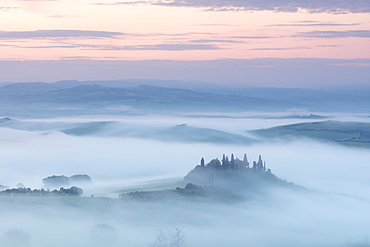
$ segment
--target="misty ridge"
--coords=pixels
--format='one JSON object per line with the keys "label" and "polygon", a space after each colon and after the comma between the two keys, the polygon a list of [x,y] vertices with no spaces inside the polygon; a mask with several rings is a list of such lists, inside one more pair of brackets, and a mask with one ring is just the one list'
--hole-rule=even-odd
{"label": "misty ridge", "polygon": [[29,83],[17,83],[3,84],[0,88],[0,105],[2,110],[1,115],[6,116],[39,117],[61,116],[65,115],[108,114],[126,114],[169,113],[174,114],[180,112],[227,112],[262,111],[266,112],[283,111],[290,109],[303,109],[316,112],[364,112],[369,101],[369,89],[328,89],[324,90],[277,88],[255,88],[229,87],[203,82],[166,81],[162,80],[121,80],[119,81],[63,81],[52,83],[43,83],[39,82]]}
{"label": "misty ridge", "polygon": [[234,246],[367,246],[368,226],[370,217],[367,213],[369,202],[369,141],[370,123],[367,91],[356,91],[261,88],[239,89],[225,88],[210,84],[149,80],[127,80],[123,81],[91,82],[66,81],[49,84],[44,83],[10,84],[0,87],[0,106],[0,186],[0,246],[37,246],[41,247],[78,246],[158,246],[211,246],[215,247]]}

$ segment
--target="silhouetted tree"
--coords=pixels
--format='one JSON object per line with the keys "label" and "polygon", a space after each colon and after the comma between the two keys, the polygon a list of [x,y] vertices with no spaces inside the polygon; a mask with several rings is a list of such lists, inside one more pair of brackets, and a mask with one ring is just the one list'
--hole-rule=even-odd
{"label": "silhouetted tree", "polygon": [[184,247],[186,246],[185,237],[181,230],[177,229],[174,231],[169,231],[168,233],[164,233],[162,230],[158,230],[157,232],[157,236],[155,242],[152,246],[155,247]]}
{"label": "silhouetted tree", "polygon": [[58,176],[54,175],[52,176],[47,177],[43,179],[42,180],[42,181],[46,187],[60,187],[69,185],[69,178],[63,175]]}
{"label": "silhouetted tree", "polygon": [[233,169],[235,169],[235,161],[234,156],[232,153],[231,155],[230,168]]}
{"label": "silhouetted tree", "polygon": [[216,169],[220,169],[221,167],[221,162],[217,159],[213,159],[207,164],[207,168],[208,167]]}
{"label": "silhouetted tree", "polygon": [[24,184],[23,183],[19,183],[15,186],[18,188],[25,188]]}
{"label": "silhouetted tree", "polygon": [[80,196],[83,194],[83,190],[81,188],[74,186],[71,187],[66,189],[62,187],[58,191],[57,189],[50,191],[49,189],[45,190],[44,189],[40,189],[22,188],[16,188],[8,189],[1,191],[0,192],[0,196]]}
{"label": "silhouetted tree", "polygon": [[247,163],[248,161],[246,153],[245,155],[244,153],[243,162]]}
{"label": "silhouetted tree", "polygon": [[59,192],[58,190],[59,195],[74,196],[81,196],[83,194],[83,190],[81,188],[74,186],[71,187],[66,189],[62,188],[60,188]]}
{"label": "silhouetted tree", "polygon": [[69,182],[72,184],[82,184],[91,183],[92,181],[91,177],[85,174],[76,174],[78,175],[74,175],[70,177],[69,178]]}
{"label": "silhouetted tree", "polygon": [[222,167],[223,169],[227,170],[229,168],[230,164],[229,163],[228,156],[226,156],[224,164]]}
{"label": "silhouetted tree", "polygon": [[200,188],[198,186],[191,183],[189,183],[185,186],[185,190],[197,190]]}

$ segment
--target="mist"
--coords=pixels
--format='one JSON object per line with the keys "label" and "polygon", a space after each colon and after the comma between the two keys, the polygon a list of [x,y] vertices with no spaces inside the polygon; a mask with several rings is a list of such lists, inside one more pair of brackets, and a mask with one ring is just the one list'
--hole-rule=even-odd
{"label": "mist", "polygon": [[[368,177],[370,153],[367,149],[345,147],[330,143],[322,143],[308,139],[295,139],[287,141],[234,143],[225,138],[215,143],[208,138],[197,140],[157,137],[158,129],[169,129],[182,124],[202,130],[206,128],[219,131],[225,136],[230,134],[252,138],[246,131],[258,128],[265,128],[288,123],[308,120],[241,118],[194,118],[158,116],[123,118],[102,116],[96,117],[21,120],[0,129],[0,184],[11,187],[21,183],[26,187],[43,188],[42,178],[53,175],[89,174],[93,183],[83,186],[84,196],[76,198],[30,197],[0,197],[0,246],[6,246],[6,233],[13,228],[29,235],[31,246],[47,247],[72,246],[151,246],[155,243],[157,229],[166,232],[180,229],[188,246],[320,246],[348,246],[352,243],[363,243],[369,233],[368,224],[370,217],[367,213],[370,197],[368,193],[370,185]],[[207,162],[215,158],[221,159],[222,155],[231,153],[240,158],[246,153],[250,161],[257,160],[259,154],[276,176],[305,188],[298,190],[288,190],[281,188],[269,188],[261,194],[257,193],[250,199],[241,201],[175,200],[125,200],[118,198],[120,193],[139,190],[175,189],[180,180],[204,158]],[[62,130],[101,120],[115,122],[110,128],[79,135],[66,133]],[[200,136],[215,132],[198,131]],[[128,130],[141,134],[127,135]],[[107,234],[101,229],[110,229]]]}

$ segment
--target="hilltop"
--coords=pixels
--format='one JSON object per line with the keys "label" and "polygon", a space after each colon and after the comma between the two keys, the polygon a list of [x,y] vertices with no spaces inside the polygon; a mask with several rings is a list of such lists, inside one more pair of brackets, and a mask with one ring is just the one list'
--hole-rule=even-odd
{"label": "hilltop", "polygon": [[235,158],[232,153],[230,161],[227,156],[223,155],[222,162],[218,159],[213,159],[206,165],[203,157],[198,165],[185,176],[183,180],[179,182],[180,186],[175,189],[152,191],[138,191],[120,194],[120,198],[127,199],[152,200],[177,200],[181,199],[192,200],[214,200],[228,202],[242,201],[256,196],[265,194],[270,189],[278,188],[291,189],[303,189],[303,187],[294,184],[281,179],[272,173],[271,169],[267,168],[265,163],[262,159],[260,154],[258,161],[254,161],[250,164],[245,153],[243,160]]}

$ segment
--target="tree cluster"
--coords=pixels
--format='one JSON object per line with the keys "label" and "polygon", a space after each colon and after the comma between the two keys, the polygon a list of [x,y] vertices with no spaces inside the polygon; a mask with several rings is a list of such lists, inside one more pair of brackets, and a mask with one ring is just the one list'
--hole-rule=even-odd
{"label": "tree cluster", "polygon": [[42,181],[46,188],[47,187],[56,187],[67,186],[71,184],[73,185],[87,183],[91,183],[91,179],[88,175],[82,174],[77,174],[79,175],[74,175],[70,177],[69,177],[62,175],[55,175],[44,178]]}
{"label": "tree cluster", "polygon": [[0,196],[80,196],[83,194],[83,190],[79,187],[73,186],[74,187],[66,188],[60,188],[59,190],[55,189],[51,191],[48,188],[47,190],[43,189],[39,189],[23,188],[17,188],[7,189],[3,191],[0,191]]}

